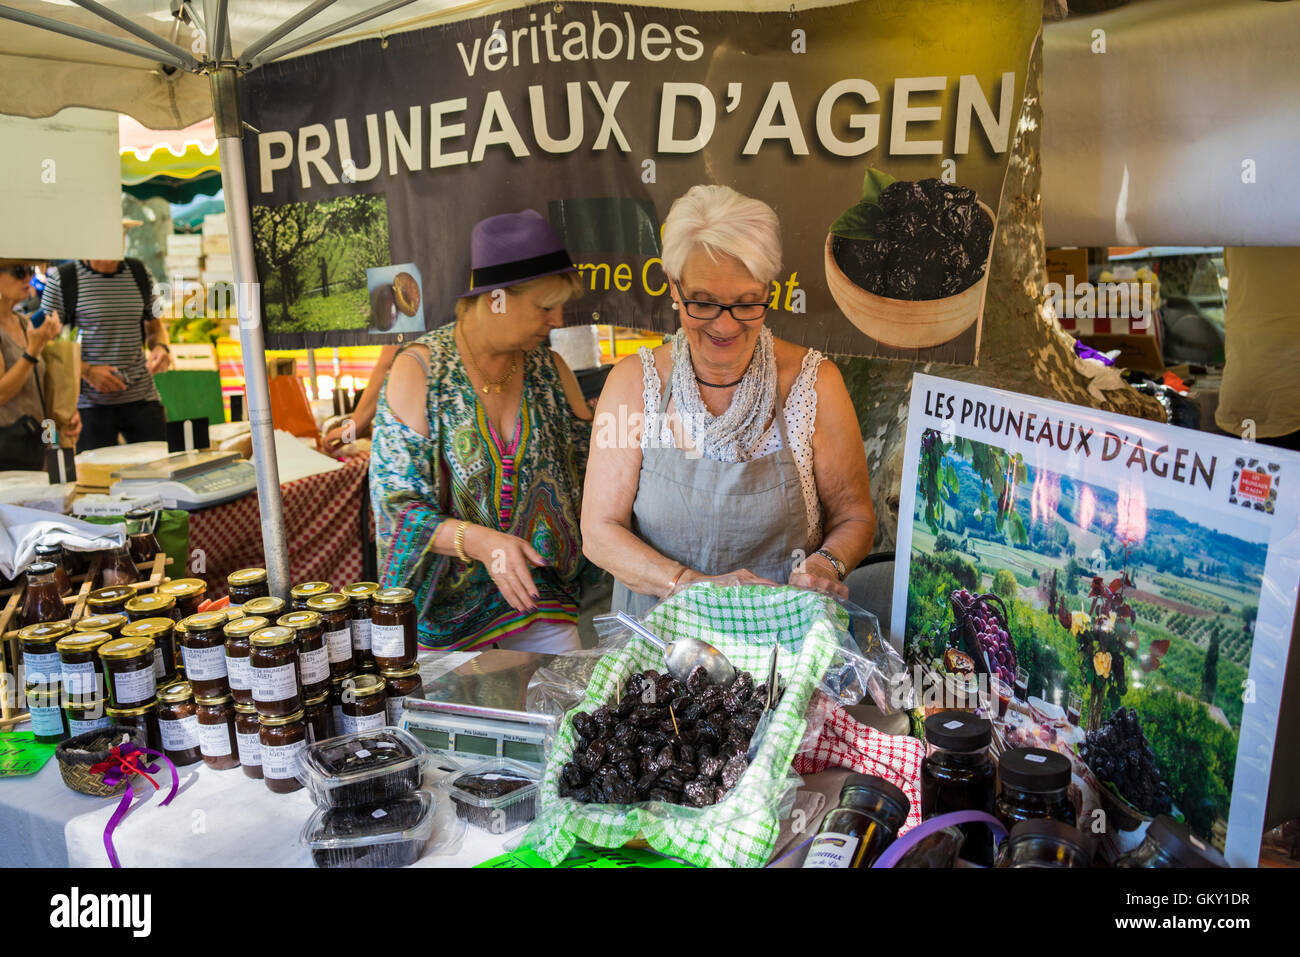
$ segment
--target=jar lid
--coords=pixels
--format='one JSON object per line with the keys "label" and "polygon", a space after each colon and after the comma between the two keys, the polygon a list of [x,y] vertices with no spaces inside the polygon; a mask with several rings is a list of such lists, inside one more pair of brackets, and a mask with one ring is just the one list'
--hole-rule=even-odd
{"label": "jar lid", "polygon": [[233,701],[232,695],[228,694],[218,696],[210,697],[195,696],[195,703],[206,706],[219,706]]}
{"label": "jar lid", "polygon": [[158,594],[172,595],[178,598],[191,596],[205,592],[208,586],[204,580],[196,578],[184,578],[176,579],[158,585],[156,590]]}
{"label": "jar lid", "polygon": [[24,642],[48,642],[62,637],[73,631],[72,625],[66,621],[40,623],[29,625],[21,629],[18,633],[19,641]]}
{"label": "jar lid", "polygon": [[124,517],[128,519],[138,519],[151,518],[154,514],[152,509],[141,507],[139,508],[134,508],[125,512]]}
{"label": "jar lid", "polygon": [[273,717],[263,716],[259,716],[259,721],[263,727],[282,727],[293,723],[302,721],[304,717],[304,710],[299,710],[288,715]]}
{"label": "jar lid", "polygon": [[840,794],[840,804],[864,804],[863,798],[867,798],[870,803],[877,804],[883,812],[895,821],[894,826],[896,830],[906,819],[912,804],[905,793],[892,783],[878,776],[854,773],[849,775],[842,786]]}
{"label": "jar lid", "polygon": [[373,601],[383,604],[399,604],[414,601],[414,592],[411,588],[399,587],[381,588],[373,593]]}
{"label": "jar lid", "polygon": [[126,708],[105,707],[105,714],[110,717],[137,717],[146,715],[155,710],[156,706],[156,701],[150,701],[143,705]]}
{"label": "jar lid", "polygon": [[385,689],[385,684],[382,678],[377,675],[363,673],[353,677],[350,689],[356,698],[367,697],[383,693]]}
{"label": "jar lid", "polygon": [[223,610],[226,623],[242,619],[247,616],[242,607],[243,606],[229,606]]}
{"label": "jar lid", "polygon": [[174,623],[172,619],[164,617],[153,617],[151,618],[141,619],[123,626],[120,633],[122,638],[135,638],[144,637],[154,639],[174,631]]}
{"label": "jar lid", "polygon": [[177,681],[156,692],[158,700],[167,703],[181,703],[193,697],[192,685],[187,681]]}
{"label": "jar lid", "polygon": [[330,681],[332,685],[340,685],[345,682],[353,680],[358,677],[359,673],[354,671],[344,675],[331,677]]}
{"label": "jar lid", "polygon": [[102,660],[114,660],[134,658],[142,654],[152,654],[156,643],[149,637],[141,635],[133,637],[120,637],[99,647],[99,654]]}
{"label": "jar lid", "polygon": [[86,600],[87,606],[115,604],[127,600],[135,595],[135,589],[127,586],[110,586],[91,591]]}
{"label": "jar lid", "polygon": [[61,556],[63,551],[62,545],[56,543],[52,544],[48,544],[40,543],[35,548],[35,554],[39,556]]}
{"label": "jar lid", "polygon": [[991,725],[989,721],[970,712],[950,710],[931,714],[925,721],[925,734],[927,743],[945,750],[972,752],[987,747],[991,740]]}
{"label": "jar lid", "polygon": [[246,704],[239,702],[235,702],[234,707],[235,711],[239,714],[246,715],[257,715],[256,707],[252,704]]}
{"label": "jar lid", "polygon": [[349,603],[348,597],[340,593],[329,593],[312,597],[308,601],[308,607],[317,612],[338,610],[346,608]]}
{"label": "jar lid", "polygon": [[355,600],[370,597],[378,590],[379,584],[375,582],[358,582],[349,585],[340,590],[342,594],[351,600]]}
{"label": "jar lid", "polygon": [[1005,752],[999,757],[998,772],[1000,780],[1005,784],[1028,791],[1046,791],[1067,788],[1071,780],[1072,772],[1069,760],[1055,751],[1039,748],[1015,748]]}
{"label": "jar lid", "polygon": [[58,651],[72,653],[86,651],[93,651],[106,642],[113,639],[114,635],[103,631],[78,631],[57,640],[56,647]]}
{"label": "jar lid", "polygon": [[222,610],[201,612],[191,615],[184,619],[186,630],[191,633],[223,629],[227,622],[226,611]]}
{"label": "jar lid", "polygon": [[125,607],[128,612],[160,612],[169,611],[175,607],[176,599],[175,595],[154,593],[152,594],[138,595],[128,600]]}
{"label": "jar lid", "polygon": [[1090,860],[1094,854],[1095,842],[1092,836],[1081,831],[1075,826],[1051,819],[1035,818],[1016,823],[1011,829],[1007,838],[1007,842],[1014,842],[1020,839],[1038,837],[1047,839],[1073,848]]}
{"label": "jar lid", "polygon": [[317,628],[322,625],[322,618],[320,614],[314,611],[301,610],[286,614],[277,619],[277,625],[284,626],[299,631]]}
{"label": "jar lid", "polygon": [[405,668],[395,669],[380,669],[379,673],[386,678],[399,678],[415,676],[419,675],[419,667],[418,663]]}
{"label": "jar lid", "polygon": [[224,627],[224,633],[227,638],[241,638],[248,637],[260,630],[270,626],[270,621],[266,618],[259,616],[247,616],[228,622]]}
{"label": "jar lid", "polygon": [[330,696],[328,691],[315,696],[305,699],[305,705],[312,707],[319,705],[325,704]]}
{"label": "jar lid", "polygon": [[328,593],[333,590],[333,586],[327,582],[314,581],[298,584],[291,589],[291,596],[295,598],[305,598],[317,595]]}
{"label": "jar lid", "polygon": [[241,586],[260,583],[267,581],[267,571],[263,568],[244,568],[231,573],[227,577],[228,586]]}
{"label": "jar lid", "polygon": [[1145,838],[1154,842],[1173,859],[1185,867],[1202,868],[1228,868],[1228,864],[1222,855],[1211,845],[1198,837],[1184,824],[1176,821],[1167,815],[1159,815],[1148,825]]}
{"label": "jar lid", "polygon": [[263,628],[253,633],[250,637],[250,645],[261,648],[269,648],[291,643],[296,640],[296,633],[290,628],[276,625]]}
{"label": "jar lid", "polygon": [[53,574],[56,567],[54,563],[46,561],[40,561],[29,565],[26,571],[28,576],[49,574]]}
{"label": "jar lid", "polygon": [[81,619],[73,626],[74,631],[95,632],[104,631],[117,634],[130,620],[124,615],[116,614],[103,615],[88,616]]}
{"label": "jar lid", "polygon": [[273,596],[262,596],[250,600],[244,603],[241,608],[245,615],[252,615],[270,618],[277,616],[283,611],[285,604],[283,599]]}

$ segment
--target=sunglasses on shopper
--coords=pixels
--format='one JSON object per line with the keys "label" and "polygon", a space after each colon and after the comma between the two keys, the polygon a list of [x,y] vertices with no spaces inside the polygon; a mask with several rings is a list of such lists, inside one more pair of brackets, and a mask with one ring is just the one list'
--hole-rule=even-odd
{"label": "sunglasses on shopper", "polygon": [[683,308],[688,316],[698,320],[710,321],[719,318],[724,310],[730,313],[731,317],[740,322],[752,322],[762,319],[769,307],[768,301],[724,304],[710,301],[692,300],[686,299],[678,282],[673,280]]}
{"label": "sunglasses on shopper", "polygon": [[35,269],[30,266],[15,266],[7,268],[3,271],[14,278],[20,280],[29,279],[35,275]]}

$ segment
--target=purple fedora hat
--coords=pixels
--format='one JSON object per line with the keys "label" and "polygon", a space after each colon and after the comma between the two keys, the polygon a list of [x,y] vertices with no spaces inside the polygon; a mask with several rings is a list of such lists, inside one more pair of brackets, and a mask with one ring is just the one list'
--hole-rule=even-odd
{"label": "purple fedora hat", "polygon": [[545,276],[577,271],[557,232],[541,214],[530,208],[520,212],[498,215],[481,220],[473,227],[471,243],[471,271],[470,288],[460,296],[472,296]]}

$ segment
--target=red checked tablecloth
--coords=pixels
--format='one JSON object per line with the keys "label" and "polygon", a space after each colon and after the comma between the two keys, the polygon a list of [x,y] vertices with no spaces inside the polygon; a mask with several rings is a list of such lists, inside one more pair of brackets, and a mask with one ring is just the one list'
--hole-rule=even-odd
{"label": "red checked tablecloth", "polygon": [[[365,491],[368,468],[368,455],[347,460],[342,468],[283,484],[282,493],[291,582],[326,581],[340,588],[361,578],[364,548],[373,547],[373,524]],[[208,598],[219,598],[227,594],[226,575],[240,568],[265,566],[258,498],[256,494],[222,505],[190,513],[190,545],[192,560],[195,549],[202,549],[206,566],[204,577],[209,583]],[[362,508],[367,516],[364,547],[361,532]]]}

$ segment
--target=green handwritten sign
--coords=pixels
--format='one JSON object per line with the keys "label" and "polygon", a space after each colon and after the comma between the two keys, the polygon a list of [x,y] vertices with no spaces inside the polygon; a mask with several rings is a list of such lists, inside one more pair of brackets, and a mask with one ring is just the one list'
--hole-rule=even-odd
{"label": "green handwritten sign", "polygon": [[0,777],[12,777],[33,775],[40,771],[53,754],[57,745],[37,742],[31,732],[9,732],[0,734]]}

